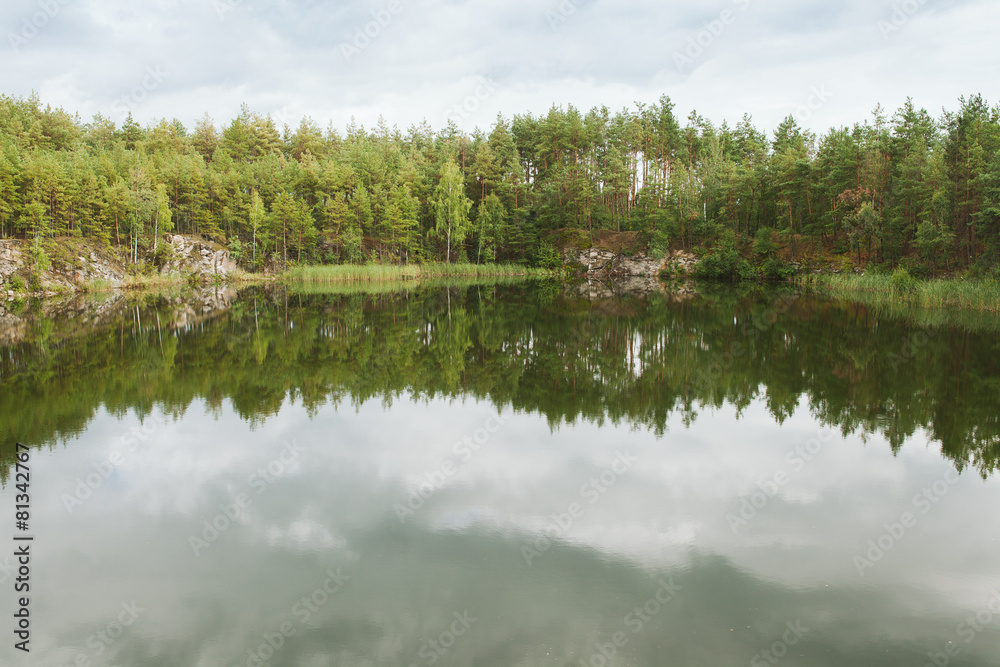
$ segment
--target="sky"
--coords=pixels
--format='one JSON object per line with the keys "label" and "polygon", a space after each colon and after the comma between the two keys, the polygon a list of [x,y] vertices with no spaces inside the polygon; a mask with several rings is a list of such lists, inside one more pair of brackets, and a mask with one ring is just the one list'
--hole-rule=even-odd
{"label": "sky", "polygon": [[816,133],[866,120],[880,103],[890,116],[909,97],[936,117],[957,107],[959,96],[980,93],[994,105],[1000,77],[1000,52],[993,33],[1000,20],[1000,4],[994,0],[708,0],[344,0],[6,0],[0,7],[0,93],[15,96],[39,95],[43,103],[61,107],[88,122],[97,112],[119,123],[130,113],[142,124],[177,118],[190,128],[207,112],[220,127],[238,114],[242,104],[294,128],[304,116],[342,131],[351,120],[370,128],[380,119],[403,130],[424,120],[437,130],[452,121],[466,131],[489,127],[499,114],[543,114],[554,105],[618,110],[670,96],[681,118],[695,111],[715,123],[735,123],[748,113],[758,128],[770,133],[788,114]]}

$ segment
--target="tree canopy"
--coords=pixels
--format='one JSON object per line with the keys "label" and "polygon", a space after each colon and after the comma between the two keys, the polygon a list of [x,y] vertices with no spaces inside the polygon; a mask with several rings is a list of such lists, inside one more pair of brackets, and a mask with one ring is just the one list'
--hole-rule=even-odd
{"label": "tree canopy", "polygon": [[88,122],[32,98],[0,97],[0,236],[33,239],[77,234],[121,246],[135,262],[164,230],[209,236],[233,247],[248,268],[283,267],[289,262],[418,261],[464,255],[474,260],[536,261],[551,229],[642,231],[655,247],[711,245],[729,229],[746,244],[762,229],[810,239],[861,260],[891,264],[919,261],[930,271],[971,266],[995,271],[1000,259],[1000,112],[977,95],[959,99],[958,108],[935,119],[909,101],[889,117],[879,106],[869,120],[814,136],[789,115],[768,138],[746,115],[734,126],[716,125],[694,112],[679,122],[669,97],[613,113],[603,106],[584,113],[572,106],[552,108],[546,115],[499,116],[491,127],[464,134],[453,125],[436,132],[425,121],[403,132],[381,121],[369,130],[352,122],[341,132],[304,117],[295,129],[244,107],[236,118],[220,127],[206,114],[191,131],[176,119],[142,127],[129,116],[119,125],[100,115]]}

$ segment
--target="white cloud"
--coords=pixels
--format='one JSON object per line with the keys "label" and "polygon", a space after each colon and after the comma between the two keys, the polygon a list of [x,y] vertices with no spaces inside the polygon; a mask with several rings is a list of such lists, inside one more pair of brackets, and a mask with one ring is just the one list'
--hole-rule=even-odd
{"label": "white cloud", "polygon": [[[836,94],[803,123],[817,131],[864,120],[879,102],[891,112],[909,96],[933,114],[956,106],[958,95],[980,92],[988,95],[997,87],[1000,58],[991,30],[1000,19],[1000,6],[987,0],[917,1],[912,16],[894,11],[904,3],[733,0],[713,3],[591,0],[555,1],[400,0],[399,10],[386,21],[388,1],[347,2],[238,0],[162,0],[154,3],[84,0],[65,0],[65,4],[17,54],[4,43],[2,92],[21,96],[37,89],[45,101],[89,117],[98,111],[112,116],[114,102],[131,91],[148,67],[164,67],[171,75],[132,110],[141,123],[176,116],[190,126],[207,110],[220,123],[235,117],[243,101],[264,114],[284,109],[295,120],[304,115],[343,128],[352,116],[370,128],[380,116],[404,129],[425,119],[439,129],[449,108],[468,95],[466,83],[487,76],[502,88],[462,125],[489,124],[497,113],[544,113],[552,104],[620,108],[670,95],[681,118],[693,109],[717,123],[751,114],[758,126],[768,131],[803,104],[813,86],[828,85]],[[36,0],[14,0],[0,9],[0,23],[14,33],[39,10]],[[674,56],[707,32],[717,32],[689,67],[677,68]],[[341,49],[367,26],[374,38],[348,62]],[[722,31],[717,22],[725,9],[733,13]]]}

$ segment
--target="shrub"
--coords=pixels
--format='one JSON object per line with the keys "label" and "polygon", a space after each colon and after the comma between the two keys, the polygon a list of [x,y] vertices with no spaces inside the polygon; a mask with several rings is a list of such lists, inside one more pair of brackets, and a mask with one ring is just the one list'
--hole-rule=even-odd
{"label": "shrub", "polygon": [[239,263],[243,258],[243,244],[239,239],[235,237],[229,241],[228,248],[232,261]]}
{"label": "shrub", "polygon": [[30,247],[29,256],[31,260],[31,265],[34,271],[38,272],[45,271],[51,268],[51,262],[44,248],[41,245],[35,244]]}
{"label": "shrub", "polygon": [[910,261],[904,260],[901,266],[904,269],[914,278],[920,280],[930,278],[931,271],[929,267],[923,264]]}
{"label": "shrub", "polygon": [[560,267],[562,263],[561,257],[555,247],[549,243],[541,243],[537,249],[533,258],[533,263],[537,268],[551,269],[555,269]]}
{"label": "shrub", "polygon": [[[363,249],[362,239],[359,234],[352,236],[347,236],[343,241],[341,253],[341,258],[344,263],[357,264],[364,264],[366,259]],[[280,256],[276,258],[272,257],[273,264],[277,267],[280,263]]]}
{"label": "shrub", "polygon": [[890,285],[894,294],[898,296],[905,296],[913,294],[916,290],[918,286],[918,281],[910,275],[910,274],[905,268],[900,268],[893,272],[890,278]]}
{"label": "shrub", "polygon": [[160,269],[175,258],[174,246],[169,243],[159,243],[153,256],[153,265],[158,269]]}
{"label": "shrub", "polygon": [[724,234],[719,246],[710,254],[701,259],[694,271],[695,276],[701,279],[718,281],[733,282],[754,280],[758,277],[752,266],[738,254],[734,232],[727,230]]}
{"label": "shrub", "polygon": [[866,272],[872,275],[876,275],[877,276],[882,275],[889,276],[893,271],[891,265],[884,263],[869,263],[866,268]]}
{"label": "shrub", "polygon": [[768,228],[760,228],[756,234],[754,242],[754,252],[758,255],[765,258],[770,257],[777,252],[777,247],[772,239],[772,231]]}
{"label": "shrub", "polygon": [[9,283],[12,290],[16,292],[21,292],[25,291],[26,287],[24,280],[21,276],[17,275],[13,275],[10,279]]}
{"label": "shrub", "polygon": [[786,280],[795,274],[795,268],[788,262],[784,261],[777,257],[769,257],[762,265],[762,273],[764,278],[769,281],[779,281]]}

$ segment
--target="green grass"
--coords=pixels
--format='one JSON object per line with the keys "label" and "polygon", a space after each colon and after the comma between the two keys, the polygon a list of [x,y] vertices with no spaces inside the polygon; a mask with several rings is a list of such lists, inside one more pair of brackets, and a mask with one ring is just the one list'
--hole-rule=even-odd
{"label": "green grass", "polygon": [[480,277],[444,278],[422,278],[418,280],[389,280],[378,282],[296,282],[290,281],[285,283],[289,294],[312,295],[383,295],[404,293],[427,289],[491,287],[521,284],[525,279],[521,276],[497,276],[489,278]]}
{"label": "green grass", "polygon": [[896,305],[924,308],[957,308],[1000,313],[1000,281],[994,279],[968,280],[959,278],[928,280],[901,279],[897,276],[867,274],[863,275],[835,275],[819,277],[816,283],[819,289],[834,297],[860,300],[870,304],[887,306]]}
{"label": "green grass", "polygon": [[[148,275],[134,274],[125,276],[118,285],[118,289],[125,291],[153,291],[180,286],[198,287],[203,286],[221,286],[225,285],[236,287],[280,281],[281,276],[251,273],[241,269],[224,274],[196,273],[191,272],[153,273]],[[101,291],[99,287],[91,289],[87,289],[97,281],[91,281],[83,285],[84,291]]]}
{"label": "green grass", "polygon": [[80,290],[87,293],[96,292],[113,292],[116,288],[116,284],[112,281],[102,278],[93,278],[80,283],[78,286]]}
{"label": "green grass", "polygon": [[457,264],[433,263],[419,265],[413,264],[404,266],[379,264],[361,265],[338,265],[297,267],[289,270],[287,274],[290,281],[308,283],[372,283],[396,281],[417,280],[432,278],[493,278],[518,276],[525,277],[548,277],[553,275],[552,271],[507,264]]}

